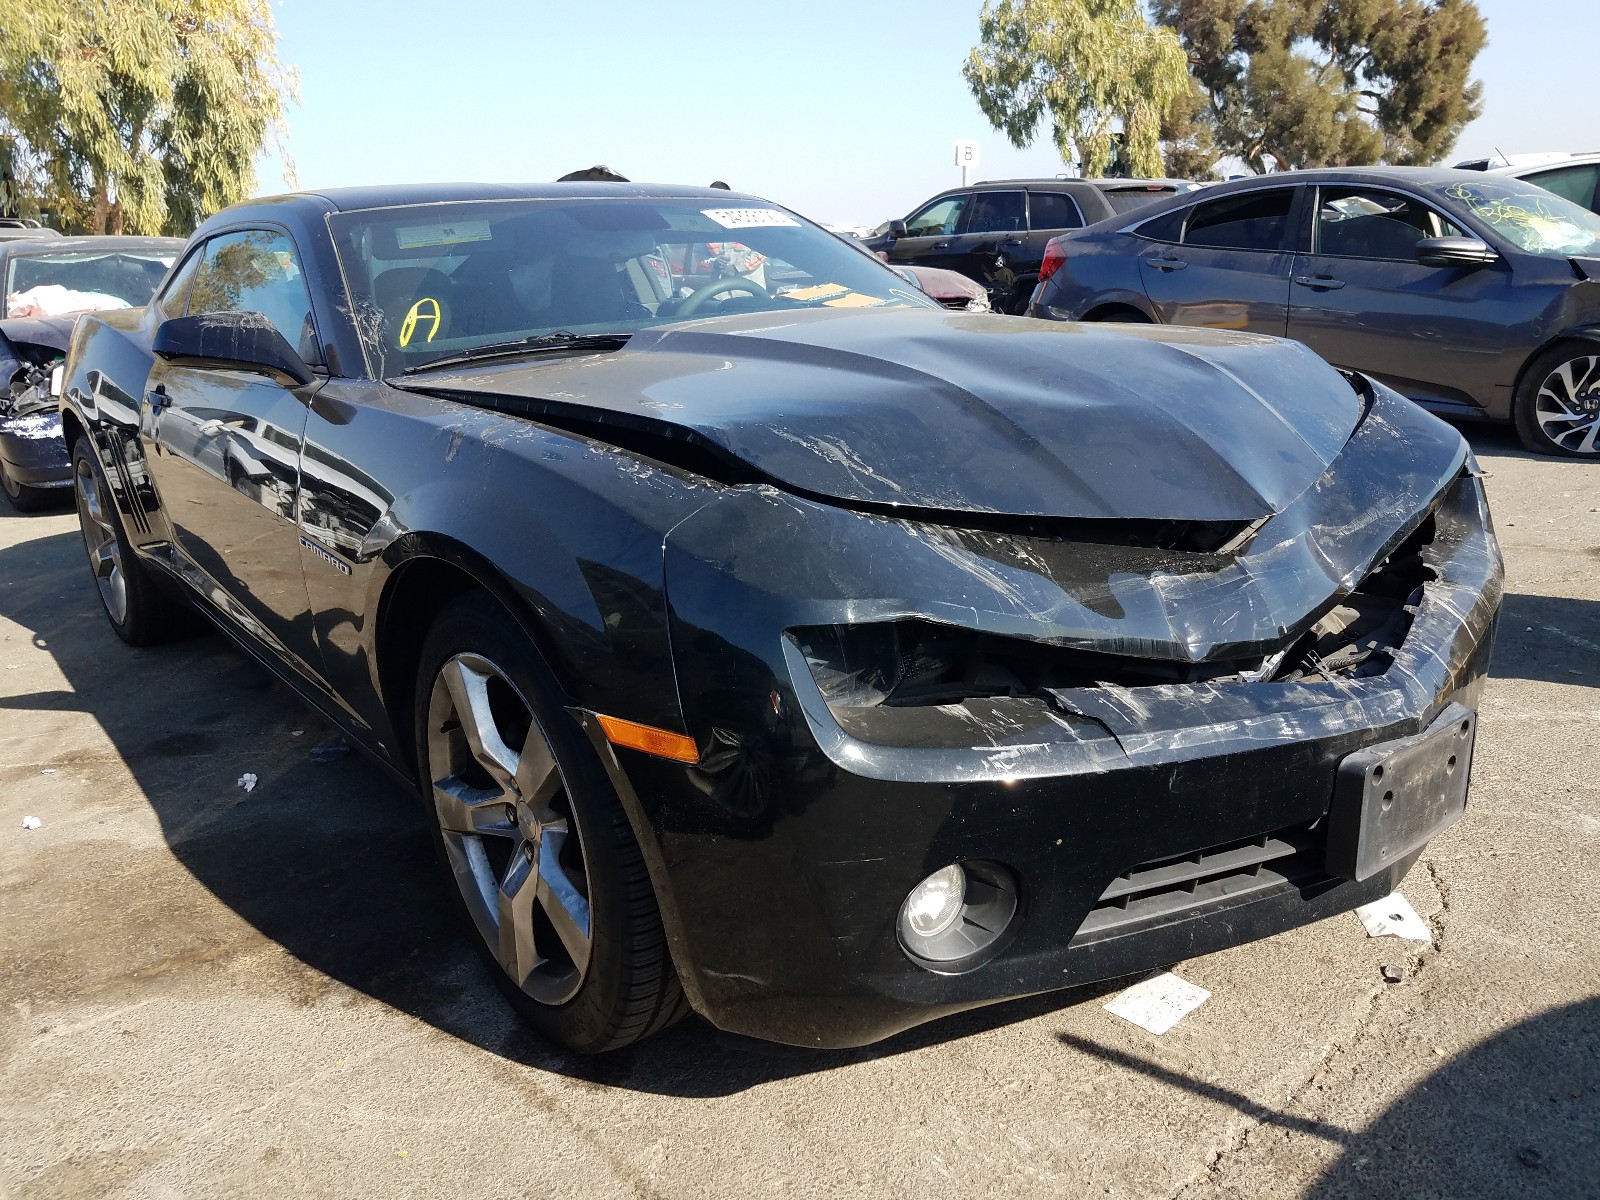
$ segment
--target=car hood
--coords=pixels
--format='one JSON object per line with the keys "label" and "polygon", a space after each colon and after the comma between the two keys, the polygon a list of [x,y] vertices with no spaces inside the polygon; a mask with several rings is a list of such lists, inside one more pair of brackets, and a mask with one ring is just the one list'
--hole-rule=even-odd
{"label": "car hood", "polygon": [[641,331],[622,351],[413,376],[402,385],[465,399],[511,396],[625,425],[642,422],[702,441],[792,491],[848,504],[952,514],[1002,514],[1045,518],[1250,521],[1281,511],[1327,470],[1360,418],[1361,399],[1337,372],[1297,343],[1228,332],[1130,326],[1074,325],[984,314],[889,309],[746,314]]}
{"label": "car hood", "polygon": [[68,350],[73,329],[78,313],[65,316],[0,319],[0,336],[14,346],[31,345],[59,351],[64,353]]}

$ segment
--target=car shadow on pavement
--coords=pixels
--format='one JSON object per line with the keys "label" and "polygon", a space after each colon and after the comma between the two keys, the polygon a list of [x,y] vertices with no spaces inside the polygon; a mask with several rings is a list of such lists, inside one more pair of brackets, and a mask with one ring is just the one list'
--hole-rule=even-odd
{"label": "car shadow on pavement", "polygon": [[[1340,1154],[1304,1194],[1305,1200],[1431,1196],[1544,1196],[1565,1198],[1594,1194],[1600,1175],[1600,998],[1590,998],[1519,1022],[1461,1053],[1412,1086],[1362,1130],[1279,1111],[1226,1087],[1200,1080],[1145,1058],[1071,1034],[1058,1035],[1067,1046],[1207,1100],[1232,1106],[1254,1122],[1341,1146]],[[1327,1087],[1355,1087],[1349,1080]]]}
{"label": "car shadow on pavement", "polygon": [[[1507,592],[1504,597],[1489,674],[1501,678],[1516,678],[1568,685],[1600,686],[1600,600]],[[1593,550],[1596,572],[1600,574],[1600,549]]]}
{"label": "car shadow on pavement", "polygon": [[[1120,986],[1112,983],[1025,999],[948,1018],[859,1051],[823,1052],[775,1046],[721,1033],[695,1017],[633,1049],[594,1058],[568,1056],[537,1036],[512,1013],[460,930],[418,804],[359,754],[320,762],[310,753],[333,732],[318,716],[220,635],[212,634],[142,651],[124,645],[111,632],[89,579],[76,531],[39,537],[0,549],[0,615],[27,630],[35,647],[50,652],[67,685],[0,700],[0,712],[81,710],[94,717],[154,812],[171,853],[217,899],[304,966],[290,983],[300,994],[318,994],[324,976],[511,1062],[600,1085],[691,1097],[725,1096],[774,1079],[819,1072],[952,1040],[1082,1002]],[[80,755],[41,745],[39,766],[81,777],[97,768]],[[240,786],[246,772],[258,778],[252,790]]]}

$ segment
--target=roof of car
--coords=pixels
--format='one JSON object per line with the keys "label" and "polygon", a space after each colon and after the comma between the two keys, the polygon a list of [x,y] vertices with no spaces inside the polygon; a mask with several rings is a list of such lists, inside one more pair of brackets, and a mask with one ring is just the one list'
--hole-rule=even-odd
{"label": "roof of car", "polygon": [[1204,189],[1207,198],[1264,187],[1279,186],[1292,186],[1304,183],[1366,181],[1377,183],[1405,183],[1424,188],[1438,188],[1457,182],[1484,182],[1485,172],[1475,170],[1431,167],[1374,166],[1316,168],[1274,172],[1215,184]]}
{"label": "roof of car", "polygon": [[339,211],[480,200],[596,198],[684,198],[714,200],[724,204],[730,200],[770,203],[760,198],[728,190],[694,186],[581,181],[564,183],[510,184],[460,183],[432,183],[364,186],[316,190],[254,199],[236,207],[290,203],[311,198],[318,198]]}
{"label": "roof of car", "polygon": [[185,238],[124,235],[85,235],[40,238],[24,241],[8,241],[3,251],[14,258],[34,254],[55,254],[79,251],[124,250],[134,251],[170,249],[177,250],[185,244]]}
{"label": "roof of car", "polygon": [[[1080,185],[1106,190],[1137,189],[1143,187],[1173,187],[1187,189],[1197,186],[1194,181],[1174,178],[1076,177],[1056,176],[1048,177],[984,180],[970,186],[967,190],[1006,187],[1021,185],[1033,186]],[[958,187],[947,190],[963,190]]]}
{"label": "roof of car", "polygon": [[1525,164],[1495,167],[1490,167],[1483,171],[1473,173],[1521,177],[1573,166],[1581,166],[1600,163],[1600,152],[1573,154],[1564,158]]}

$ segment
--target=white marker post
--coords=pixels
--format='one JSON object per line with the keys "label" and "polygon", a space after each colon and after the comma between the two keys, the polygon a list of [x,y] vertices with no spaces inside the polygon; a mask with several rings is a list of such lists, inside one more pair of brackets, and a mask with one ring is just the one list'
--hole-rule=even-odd
{"label": "white marker post", "polygon": [[979,148],[976,142],[959,140],[954,143],[955,149],[955,165],[961,169],[961,183],[964,188],[970,183],[970,172],[976,171],[979,160]]}

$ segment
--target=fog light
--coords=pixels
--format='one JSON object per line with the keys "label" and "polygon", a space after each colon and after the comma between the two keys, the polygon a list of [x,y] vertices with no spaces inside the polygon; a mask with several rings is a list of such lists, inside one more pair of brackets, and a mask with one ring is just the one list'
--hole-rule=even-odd
{"label": "fog light", "polygon": [[911,932],[922,938],[933,938],[949,929],[960,917],[966,890],[966,874],[960,864],[953,864],[934,873],[917,885],[908,896],[902,910],[903,919]]}
{"label": "fog light", "polygon": [[995,862],[972,861],[946,866],[923,880],[908,894],[899,912],[898,930],[901,943],[909,955],[930,969],[965,970],[984,962],[1013,923],[1019,910],[1017,881],[1011,871]]}

